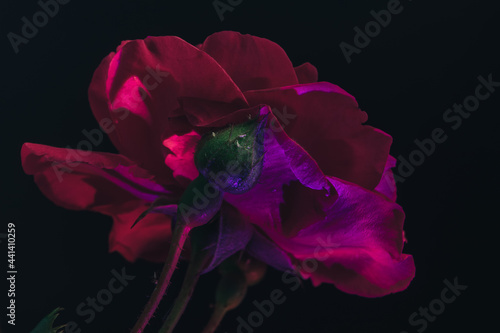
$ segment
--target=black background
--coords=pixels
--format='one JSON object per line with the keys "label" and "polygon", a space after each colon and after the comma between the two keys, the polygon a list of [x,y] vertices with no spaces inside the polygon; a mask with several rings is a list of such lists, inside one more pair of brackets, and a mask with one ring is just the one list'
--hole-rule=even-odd
{"label": "black background", "polygon": [[[255,308],[251,301],[267,299],[273,289],[282,289],[287,299],[254,332],[418,332],[407,320],[411,314],[440,296],[445,278],[469,286],[424,332],[484,331],[486,323],[496,319],[491,304],[498,298],[492,296],[498,285],[486,281],[497,272],[488,235],[494,235],[499,216],[488,214],[496,210],[498,194],[495,188],[499,139],[497,132],[500,91],[496,92],[454,131],[443,119],[444,111],[473,93],[480,75],[500,81],[498,40],[500,11],[493,1],[402,1],[403,10],[348,64],[338,44],[344,41],[353,45],[354,26],[362,27],[372,19],[369,11],[386,9],[388,1],[279,1],[245,0],[220,21],[211,1],[72,1],[60,7],[58,14],[15,54],[6,36],[8,32],[20,33],[23,15],[30,19],[40,8],[34,0],[1,1],[2,62],[0,98],[2,126],[1,138],[2,172],[1,199],[2,233],[6,233],[6,224],[12,221],[16,224],[17,250],[17,325],[13,330],[2,310],[2,332],[29,332],[41,318],[57,306],[65,307],[57,322],[76,321],[83,332],[129,332],[153,288],[153,273],[162,267],[145,262],[127,263],[119,254],[107,254],[107,238],[111,225],[110,218],[95,213],[70,211],[57,207],[40,193],[32,178],[23,173],[19,156],[22,143],[33,142],[61,147],[74,146],[84,138],[81,130],[97,128],[87,100],[87,90],[91,77],[101,60],[123,40],[143,38],[149,35],[176,35],[193,44],[201,43],[211,33],[223,30],[233,30],[270,39],[284,48],[295,66],[307,61],[318,67],[320,80],[338,84],[356,97],[362,109],[368,112],[370,125],[380,128],[394,137],[391,155],[407,157],[416,148],[414,140],[428,138],[434,128],[443,128],[449,137],[398,188],[398,201],[406,211],[405,230],[409,241],[404,251],[414,255],[417,269],[416,277],[406,291],[376,299],[368,299],[342,293],[329,284],[315,288],[307,281],[300,290],[293,291],[282,281],[280,272],[269,270],[265,280],[250,290],[244,303],[226,316],[218,332],[237,332],[237,316],[246,318]],[[76,314],[75,307],[107,286],[112,269],[122,269],[137,277],[89,324]],[[203,277],[176,332],[199,332],[207,321],[218,275],[214,272]],[[1,269],[6,270],[6,240],[1,238]],[[107,141],[99,146],[98,151],[116,152],[114,147]],[[173,282],[177,287],[186,266],[182,265]],[[171,292],[159,310],[163,314],[169,307]],[[160,320],[157,316],[149,331],[155,332]],[[3,284],[0,293],[5,301],[7,286]]]}

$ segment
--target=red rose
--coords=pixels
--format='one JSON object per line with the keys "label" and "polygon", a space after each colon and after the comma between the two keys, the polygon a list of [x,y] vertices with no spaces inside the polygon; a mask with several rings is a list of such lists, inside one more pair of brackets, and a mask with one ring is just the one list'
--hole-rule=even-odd
{"label": "red rose", "polygon": [[395,186],[391,169],[396,161],[388,155],[392,137],[366,124],[367,114],[359,109],[355,98],[334,84],[317,82],[317,71],[309,62],[294,68],[286,54],[277,44],[262,38],[227,31],[211,35],[201,45],[193,46],[177,37],[149,37],[144,40],[126,41],[104,59],[94,74],[89,90],[90,105],[97,120],[121,154],[76,151],[26,143],[21,150],[25,173],[34,175],[36,183],[46,196],[62,207],[96,211],[113,217],[113,227],[110,236],[110,251],[119,251],[129,262],[141,258],[156,261],[164,261],[171,233],[170,216],[150,213],[132,230],[130,225],[158,196],[175,205],[186,186],[199,175],[193,160],[195,147],[202,135],[258,115],[269,114],[263,169],[258,184],[244,194],[225,194],[224,201],[234,207],[245,228],[251,227],[252,235],[245,245],[250,254],[282,270],[292,261],[298,264],[304,277],[310,277],[314,284],[328,282],[347,292],[370,297],[383,295],[405,289],[413,277],[415,268],[412,257],[402,253],[404,212],[395,202]]}

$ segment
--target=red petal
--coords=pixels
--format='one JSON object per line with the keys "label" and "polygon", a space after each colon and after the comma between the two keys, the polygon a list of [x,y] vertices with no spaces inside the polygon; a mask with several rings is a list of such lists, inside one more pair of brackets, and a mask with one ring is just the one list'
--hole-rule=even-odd
{"label": "red petal", "polygon": [[251,91],[244,93],[250,105],[264,103],[272,107],[274,114],[280,119],[287,134],[311,155],[325,174],[348,180],[369,189],[374,189],[380,180],[386,163],[392,138],[383,132],[370,126],[361,125],[367,120],[366,113],[361,111],[353,97],[340,88],[332,84],[323,82],[312,84],[257,91]]}
{"label": "red petal", "polygon": [[112,216],[114,221],[110,236],[110,252],[119,251],[128,261],[134,261],[139,258],[155,261],[160,261],[165,258],[170,236],[170,218],[162,214],[148,214],[141,223],[130,229],[136,218],[149,207],[149,203],[160,195],[175,200],[180,195],[169,191],[155,183],[153,178],[144,170],[140,168],[125,156],[105,153],[84,152],[70,149],[55,148],[37,144],[25,143],[22,148],[21,154],[23,167],[26,173],[34,176],[36,183],[44,195],[58,205],[68,209],[89,210]]}
{"label": "red petal", "polygon": [[163,139],[175,134],[184,134],[170,118],[182,116],[185,112],[195,121],[205,121],[211,117],[220,118],[228,109],[206,111],[200,114],[190,112],[189,107],[181,108],[182,99],[194,99],[240,107],[246,106],[246,101],[236,85],[220,66],[208,55],[177,37],[166,37],[149,37],[144,40],[135,40],[122,43],[116,53],[106,57],[95,73],[89,88],[89,99],[94,114],[99,122],[111,122],[114,127],[110,134],[110,138],[121,153],[134,160],[139,161],[143,167],[158,175],[167,175],[169,170],[164,164],[164,159],[168,151],[162,145]]}
{"label": "red petal", "polygon": [[174,199],[179,194],[169,191],[155,182],[152,176],[124,156],[114,154],[90,152],[69,149],[57,148],[37,144],[25,143],[22,148],[21,154],[24,171],[28,174],[34,175],[35,181],[42,192],[55,203],[65,208],[80,210],[86,209],[95,210],[101,207],[108,207],[118,203],[138,199],[151,202],[159,196],[165,196]]}
{"label": "red petal", "polygon": [[113,225],[109,237],[109,252],[117,251],[128,261],[133,262],[139,258],[155,262],[164,262],[168,253],[171,236],[171,219],[168,215],[153,213],[147,214],[140,222],[131,229],[130,227],[135,219],[149,207],[144,202],[136,201],[132,201],[120,205],[116,207],[119,213],[113,214],[106,214],[113,216]]}
{"label": "red petal", "polygon": [[201,47],[202,50],[206,52],[211,56],[221,65],[242,91],[260,89],[265,89],[297,84],[298,82],[293,66],[285,52],[279,45],[269,40],[249,35],[243,35],[237,32],[229,31],[225,31],[213,34],[206,39]]}
{"label": "red petal", "polygon": [[298,81],[301,84],[314,83],[318,81],[318,72],[315,66],[307,62],[303,64],[294,68]]}
{"label": "red petal", "polygon": [[387,196],[390,200],[395,202],[397,198],[397,190],[394,175],[391,169],[396,166],[396,159],[389,155],[385,168],[384,172],[378,185],[376,186],[375,191],[376,191]]}

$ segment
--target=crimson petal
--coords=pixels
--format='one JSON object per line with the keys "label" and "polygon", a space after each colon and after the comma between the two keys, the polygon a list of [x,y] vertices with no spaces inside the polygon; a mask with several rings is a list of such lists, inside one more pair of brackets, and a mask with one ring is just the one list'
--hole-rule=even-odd
{"label": "crimson petal", "polygon": [[349,94],[339,87],[329,83],[323,82],[312,84],[246,92],[245,95],[250,105],[264,103],[270,106],[277,117],[281,120],[288,136],[299,144],[312,156],[325,174],[347,180],[358,184],[368,189],[374,189],[379,182],[383,173],[388,156],[392,138],[383,132],[370,126],[362,125],[367,119],[366,113],[360,110],[354,98]]}
{"label": "crimson petal", "polygon": [[318,81],[318,72],[315,66],[307,62],[303,64],[294,68],[299,84],[313,83]]}
{"label": "crimson petal", "polygon": [[159,214],[147,214],[144,221],[131,230],[130,228],[135,219],[149,207],[149,203],[161,196],[175,201],[179,194],[179,189],[169,190],[156,183],[151,175],[147,171],[140,168],[132,161],[121,155],[105,153],[90,152],[52,147],[38,144],[27,143],[22,146],[21,155],[23,168],[26,173],[34,176],[35,182],[45,196],[58,205],[68,209],[79,210],[89,210],[112,216],[114,221],[109,240],[110,252],[119,251],[129,262],[141,258],[159,262],[166,254],[170,237],[170,218]]}
{"label": "crimson petal", "polygon": [[164,158],[168,151],[162,144],[162,140],[182,130],[170,119],[186,115],[199,122],[210,121],[211,117],[219,118],[230,109],[212,109],[213,115],[206,111],[200,114],[190,112],[189,107],[182,108],[183,99],[197,99],[203,101],[229,105],[233,108],[246,106],[246,102],[241,92],[224,70],[207,54],[177,37],[149,37],[144,40],[125,41],[116,52],[105,58],[96,71],[89,88],[89,100],[95,116],[100,124],[105,123],[109,130],[111,140],[121,153],[136,161],[140,161],[141,166],[158,175],[169,175],[169,169],[164,164]]}
{"label": "crimson petal", "polygon": [[388,197],[390,200],[395,202],[397,198],[397,191],[396,184],[394,176],[392,169],[396,166],[396,162],[397,162],[395,158],[389,155],[383,174],[379,183],[374,190]]}
{"label": "crimson petal", "polygon": [[156,183],[153,176],[124,156],[107,153],[90,152],[63,148],[57,148],[39,144],[25,143],[22,148],[21,153],[22,163],[24,170],[27,174],[34,175],[35,181],[43,193],[50,199],[64,208],[81,210],[90,209],[115,202],[125,201],[138,198],[145,201],[152,202],[159,196],[177,198],[179,190],[172,187],[168,189]]}
{"label": "crimson petal", "polygon": [[128,261],[133,262],[138,259],[142,259],[154,262],[164,262],[168,253],[171,236],[171,217],[165,214],[149,213],[131,230],[131,225],[134,220],[150,206],[145,203],[140,201],[130,201],[123,203],[117,203],[113,208],[113,213],[105,209],[99,209],[102,214],[113,216],[113,225],[109,237],[109,252],[118,252]]}
{"label": "crimson petal", "polygon": [[269,40],[249,35],[243,35],[237,32],[229,31],[224,31],[213,34],[206,39],[200,48],[214,58],[230,76],[242,91],[258,89],[264,89],[292,85],[299,83],[298,82],[293,66],[285,52],[279,45]]}

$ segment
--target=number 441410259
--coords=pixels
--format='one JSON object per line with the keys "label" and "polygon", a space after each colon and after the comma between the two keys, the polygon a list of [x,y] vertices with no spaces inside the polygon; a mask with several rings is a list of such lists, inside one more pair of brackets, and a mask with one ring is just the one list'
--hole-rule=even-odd
{"label": "number 441410259", "polygon": [[7,244],[8,253],[8,257],[9,269],[11,270],[15,270],[15,224],[13,223],[9,223],[8,225],[7,236],[8,246]]}

